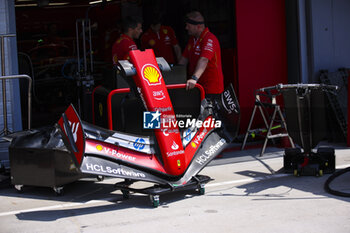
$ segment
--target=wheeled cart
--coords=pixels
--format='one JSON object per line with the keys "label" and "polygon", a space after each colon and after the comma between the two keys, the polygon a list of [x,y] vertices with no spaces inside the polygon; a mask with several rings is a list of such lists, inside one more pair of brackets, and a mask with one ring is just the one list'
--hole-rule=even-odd
{"label": "wheeled cart", "polygon": [[[66,184],[71,183],[83,177],[83,175],[73,163],[70,153],[66,148],[60,136],[55,127],[44,127],[46,128],[24,131],[13,135],[13,138],[9,147],[9,152],[11,172],[11,181],[12,183],[18,191],[22,192],[24,186],[33,186],[48,187],[53,189],[57,195],[63,195],[63,186]],[[51,136],[56,135],[56,137]]]}
{"label": "wheeled cart", "polygon": [[205,184],[210,181],[210,177],[202,175],[195,175],[190,181],[185,184],[178,185],[170,184],[166,185],[156,184],[153,186],[141,189],[132,188],[129,186],[133,184],[133,181],[126,180],[122,182],[115,184],[115,187],[121,191],[124,199],[128,199],[130,197],[130,193],[139,193],[144,194],[149,196],[151,202],[153,207],[158,207],[160,203],[160,195],[162,195],[176,191],[180,191],[195,190],[201,195],[205,195]]}
{"label": "wheeled cart", "polygon": [[284,168],[286,172],[292,172],[295,176],[304,175],[314,175],[321,176],[325,173],[333,173],[335,170],[335,155],[334,148],[324,147],[320,147],[316,150],[314,149],[322,139],[324,139],[327,135],[326,113],[325,92],[334,93],[337,88],[336,86],[317,84],[293,84],[285,85],[279,84],[278,87],[283,94],[288,132],[296,144],[299,145],[299,148],[286,148],[284,156]]}

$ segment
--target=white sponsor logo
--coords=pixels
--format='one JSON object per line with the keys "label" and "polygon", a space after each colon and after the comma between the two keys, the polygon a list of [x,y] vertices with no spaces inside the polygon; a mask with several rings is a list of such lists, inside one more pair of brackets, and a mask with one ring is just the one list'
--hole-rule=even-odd
{"label": "white sponsor logo", "polygon": [[173,143],[171,147],[171,149],[176,150],[180,147],[175,143],[177,142],[173,141]]}
{"label": "white sponsor logo", "polygon": [[[70,121],[68,121],[71,128],[71,131],[73,135],[74,142],[76,143],[77,141],[77,133],[79,126],[79,122],[73,122],[73,123]],[[68,135],[67,130],[64,124],[64,129],[67,135]]]}
{"label": "white sponsor logo", "polygon": [[175,155],[184,154],[185,153],[184,150],[178,150],[180,151],[167,152],[167,156],[170,157]]}
{"label": "white sponsor logo", "polygon": [[120,168],[114,169],[108,166],[105,166],[97,164],[88,164],[87,162],[86,167],[86,169],[91,171],[100,172],[108,174],[123,175],[123,176],[136,177],[145,177],[147,176],[143,173],[139,172],[135,172],[133,171]]}
{"label": "white sponsor logo", "polygon": [[118,158],[125,160],[135,161],[136,159],[135,157],[125,154],[121,153],[116,150],[105,147],[103,147],[103,152],[112,156]]}
{"label": "white sponsor logo", "polygon": [[226,140],[222,138],[222,139],[215,144],[216,145],[211,145],[209,149],[207,150],[200,156],[196,159],[196,162],[201,165],[205,164],[226,142]]}
{"label": "white sponsor logo", "polygon": [[196,145],[199,145],[201,143],[205,136],[207,132],[207,130],[205,129],[197,135],[193,141]]}
{"label": "white sponsor logo", "polygon": [[168,129],[163,129],[160,131],[162,131],[164,136],[169,136]]}
{"label": "white sponsor logo", "polygon": [[153,95],[154,99],[159,100],[161,100],[165,98],[165,96],[163,90],[159,90],[161,91],[153,91]]}
{"label": "white sponsor logo", "polygon": [[163,112],[172,111],[172,107],[158,107],[160,108],[155,108],[156,111]]}
{"label": "white sponsor logo", "polygon": [[[237,113],[238,113],[237,107],[233,100],[233,96],[232,98],[231,94],[229,90],[228,90],[224,91],[224,92],[222,96],[222,103],[224,107],[230,115],[233,111]],[[226,100],[226,101],[223,99],[224,97]]]}

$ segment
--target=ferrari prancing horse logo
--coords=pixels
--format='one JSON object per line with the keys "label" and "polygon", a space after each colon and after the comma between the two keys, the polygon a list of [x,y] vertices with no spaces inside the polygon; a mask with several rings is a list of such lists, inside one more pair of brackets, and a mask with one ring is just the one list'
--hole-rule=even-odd
{"label": "ferrari prancing horse logo", "polygon": [[162,76],[160,72],[157,67],[151,64],[145,64],[142,69],[142,77],[147,81],[148,85],[152,86],[153,85],[160,85],[161,83]]}

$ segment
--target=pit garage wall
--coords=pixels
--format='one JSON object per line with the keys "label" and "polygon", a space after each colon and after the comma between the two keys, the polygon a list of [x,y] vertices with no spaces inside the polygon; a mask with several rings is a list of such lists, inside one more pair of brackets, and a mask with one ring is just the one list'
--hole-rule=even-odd
{"label": "pit garage wall", "polygon": [[285,2],[280,0],[236,0],[236,24],[237,48],[238,96],[241,107],[241,133],[246,131],[254,104],[254,94],[255,90],[263,87],[272,86],[281,83],[287,83],[287,67],[286,44]]}
{"label": "pit garage wall", "polygon": [[309,29],[310,51],[310,64],[309,83],[314,82],[319,82],[319,71],[323,69],[333,72],[340,68],[350,68],[350,32],[349,28],[350,18],[350,0],[311,0],[306,1],[309,17],[310,25]]}
{"label": "pit garage wall", "polygon": [[[8,129],[13,132],[22,130],[21,114],[20,101],[19,83],[17,79],[6,81],[7,115]],[[14,1],[4,0],[0,0],[0,35],[16,35],[15,12]],[[17,49],[16,37],[8,37],[4,39],[4,45],[5,75],[14,75],[18,74]],[[2,82],[0,81],[0,123],[0,130],[4,129],[3,107],[2,94]],[[0,76],[3,73],[0,66]],[[0,58],[1,60],[1,53]]]}

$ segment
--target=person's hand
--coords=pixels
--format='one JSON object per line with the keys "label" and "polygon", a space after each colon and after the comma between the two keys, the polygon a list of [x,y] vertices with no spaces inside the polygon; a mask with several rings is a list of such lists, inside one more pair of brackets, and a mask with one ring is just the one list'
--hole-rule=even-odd
{"label": "person's hand", "polygon": [[197,81],[193,79],[189,79],[188,81],[187,79],[186,90],[193,89],[195,86],[197,82]]}

